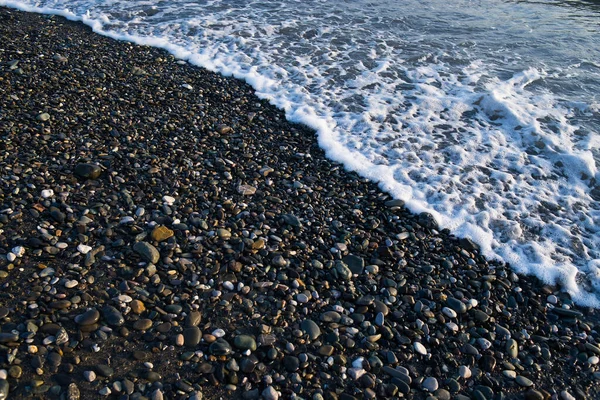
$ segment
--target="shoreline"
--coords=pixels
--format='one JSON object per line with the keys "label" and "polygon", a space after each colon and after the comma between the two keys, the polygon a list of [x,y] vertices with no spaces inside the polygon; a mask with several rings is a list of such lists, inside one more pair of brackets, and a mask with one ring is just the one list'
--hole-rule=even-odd
{"label": "shoreline", "polygon": [[57,17],[24,13],[0,7],[0,93],[0,128],[3,172],[0,250],[0,374],[0,399],[5,390],[11,398],[76,396],[122,398],[215,398],[291,398],[414,398],[508,398],[598,398],[598,311],[574,306],[567,295],[528,276],[517,276],[505,265],[485,260],[469,242],[439,231],[427,215],[413,215],[370,182],[326,159],[310,129],[286,121],[283,112],[256,97],[248,84],[180,62],[163,50],[120,42],[92,33],[89,27]]}

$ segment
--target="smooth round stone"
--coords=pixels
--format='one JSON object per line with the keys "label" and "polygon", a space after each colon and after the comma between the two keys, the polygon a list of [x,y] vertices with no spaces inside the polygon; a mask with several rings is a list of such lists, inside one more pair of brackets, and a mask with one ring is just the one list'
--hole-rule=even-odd
{"label": "smooth round stone", "polygon": [[427,377],[422,383],[422,387],[425,391],[432,392],[436,391],[438,389],[439,385],[437,379],[433,377]]}
{"label": "smooth round stone", "polygon": [[169,313],[178,315],[179,314],[182,312],[183,308],[181,305],[177,304],[170,304],[165,307],[165,311],[166,311]]}
{"label": "smooth round stone", "polygon": [[214,355],[220,356],[224,355],[228,355],[232,352],[232,348],[230,344],[225,340],[221,338],[219,338],[209,346],[209,352]]}
{"label": "smooth round stone", "polygon": [[130,301],[132,302],[128,304],[131,308],[132,312],[139,315],[139,314],[143,313],[146,309],[144,304],[142,301],[135,299],[137,300]]}
{"label": "smooth round stone", "polygon": [[464,365],[461,365],[459,368],[458,373],[461,378],[465,379],[469,379],[472,375],[472,373],[469,367]]}
{"label": "smooth round stone", "polygon": [[308,302],[309,301],[309,297],[306,294],[302,293],[298,293],[300,294],[297,294],[296,299],[298,302],[304,304]]}
{"label": "smooth round stone", "polygon": [[525,387],[529,387],[533,386],[533,382],[529,379],[523,376],[520,375],[516,377],[515,380],[519,385]]}
{"label": "smooth round stone", "polygon": [[262,394],[262,397],[266,400],[277,400],[279,399],[279,395],[277,391],[271,386],[269,386],[263,390],[261,394]]}
{"label": "smooth round stone", "polygon": [[489,315],[482,311],[480,310],[474,309],[470,311],[474,319],[479,322],[485,322],[489,320]]}
{"label": "smooth round stone", "polygon": [[257,345],[256,341],[252,336],[248,335],[239,335],[234,338],[234,346],[240,349],[245,350],[255,351],[257,349]]}
{"label": "smooth round stone", "polygon": [[414,348],[416,352],[422,355],[427,355],[427,350],[424,345],[419,342],[415,342],[413,345]]}
{"label": "smooth round stone", "polygon": [[341,316],[338,312],[334,311],[327,311],[323,313],[320,316],[321,321],[326,322],[332,322],[336,323],[340,321],[341,320]]}
{"label": "smooth round stone", "polygon": [[121,326],[124,324],[125,320],[121,312],[114,307],[109,305],[102,308],[102,313],[103,317],[109,325],[114,326]]}
{"label": "smooth round stone", "polygon": [[515,379],[517,376],[516,372],[511,370],[505,370],[502,372],[504,376],[510,379]]}
{"label": "smooth round stone", "polygon": [[85,179],[96,179],[100,176],[102,171],[100,167],[97,165],[89,163],[80,163],[75,166],[74,170],[74,174],[79,177]]}
{"label": "smooth round stone", "polygon": [[300,362],[298,358],[294,356],[285,356],[283,360],[283,365],[285,369],[289,372],[294,372],[298,370],[299,368]]}
{"label": "smooth round stone", "polygon": [[84,255],[88,253],[92,250],[92,247],[84,244],[79,244],[77,247],[77,249],[80,253]]}
{"label": "smooth round stone", "polygon": [[231,233],[229,230],[221,228],[220,228],[218,229],[217,230],[217,236],[222,239],[226,240],[231,238]]}
{"label": "smooth round stone", "polygon": [[8,307],[0,307],[0,319],[7,317],[10,311]]}
{"label": "smooth round stone", "polygon": [[456,318],[457,316],[457,312],[452,309],[448,307],[443,307],[442,310],[443,314],[450,318]]}
{"label": "smooth round stone", "polygon": [[200,329],[196,326],[192,326],[184,329],[183,333],[184,341],[185,346],[190,347],[195,347],[199,344],[202,337],[202,333]]}
{"label": "smooth round stone", "polygon": [[463,314],[467,312],[467,308],[466,304],[459,300],[453,297],[448,297],[446,301],[447,306],[456,312],[460,314]]}
{"label": "smooth round stone", "polygon": [[94,371],[88,370],[90,371],[84,371],[83,374],[86,381],[91,382],[95,381],[96,377],[96,373]]}
{"label": "smooth round stone", "polygon": [[537,391],[533,389],[529,389],[525,394],[525,400],[544,400],[545,398],[543,394],[538,391]]}
{"label": "smooth round stone", "polygon": [[75,317],[75,321],[78,325],[83,326],[96,324],[100,318],[100,314],[98,310],[94,309],[91,309]]}
{"label": "smooth round stone", "polygon": [[140,241],[141,242],[136,242],[134,246],[133,245],[133,250],[137,253],[144,259],[152,264],[156,264],[160,258],[160,254],[158,250],[151,244],[146,242]]}
{"label": "smooth round stone", "polygon": [[334,351],[334,347],[331,345],[322,345],[318,350],[318,354],[322,356],[330,356],[332,355]]}
{"label": "smooth round stone", "polygon": [[141,319],[134,322],[133,327],[136,330],[143,331],[147,330],[152,327],[153,323],[152,320],[148,319]]}
{"label": "smooth round stone", "polygon": [[311,340],[315,340],[321,335],[321,331],[319,327],[313,320],[309,319],[305,319],[301,324],[300,326],[301,330],[307,334]]}

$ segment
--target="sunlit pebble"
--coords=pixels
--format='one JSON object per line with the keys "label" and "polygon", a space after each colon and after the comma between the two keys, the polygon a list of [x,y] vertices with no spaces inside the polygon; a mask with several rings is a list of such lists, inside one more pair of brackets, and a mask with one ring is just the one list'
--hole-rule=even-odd
{"label": "sunlit pebble", "polygon": [[226,290],[230,291],[234,290],[234,285],[229,281],[225,281],[223,284],[223,286]]}
{"label": "sunlit pebble", "polygon": [[362,357],[358,357],[352,362],[352,366],[355,368],[363,368],[364,358]]}
{"label": "sunlit pebble", "polygon": [[14,253],[10,252],[9,252],[6,257],[8,262],[12,262],[16,260],[17,256]]}
{"label": "sunlit pebble", "polygon": [[595,365],[599,363],[600,362],[600,358],[597,356],[592,356],[588,358],[588,363],[592,365]]}
{"label": "sunlit pebble", "polygon": [[22,246],[16,246],[11,249],[11,252],[18,257],[22,257],[25,253],[25,248]]}
{"label": "sunlit pebble", "polygon": [[68,244],[64,242],[57,242],[55,246],[60,249],[66,249],[68,246]]}
{"label": "sunlit pebble", "polygon": [[162,199],[164,202],[166,204],[170,206],[171,205],[173,205],[176,199],[174,197],[165,195]]}
{"label": "sunlit pebble", "polygon": [[457,324],[452,322],[448,322],[447,324],[446,322],[446,326],[450,331],[454,332],[458,332],[459,330],[459,328]]}
{"label": "sunlit pebble", "polygon": [[86,254],[93,249],[91,248],[93,247],[83,244],[81,244],[77,246],[77,249],[80,253],[85,255]]}
{"label": "sunlit pebble", "polygon": [[6,380],[8,376],[8,373],[6,369],[0,369],[0,379],[2,379]]}
{"label": "sunlit pebble", "polygon": [[333,307],[336,312],[340,313],[344,311],[344,308],[343,307],[339,305],[336,305]]}
{"label": "sunlit pebble", "polygon": [[143,366],[144,364],[144,368],[145,367],[148,369],[153,369],[154,365],[150,362],[144,362]]}
{"label": "sunlit pebble", "polygon": [[217,298],[221,296],[222,294],[222,292],[218,290],[213,290],[211,294],[212,297]]}
{"label": "sunlit pebble", "polygon": [[471,305],[474,309],[475,306],[476,308],[478,304],[478,301],[475,299],[469,299],[467,303]]}
{"label": "sunlit pebble", "polygon": [[453,310],[448,307],[444,307],[442,310],[443,313],[450,318],[456,318],[457,316],[457,315],[456,311]]}
{"label": "sunlit pebble", "polygon": [[425,347],[419,342],[415,342],[414,345],[413,345],[416,352],[422,355],[427,355],[427,351]]}
{"label": "sunlit pebble", "polygon": [[54,195],[54,191],[51,189],[46,189],[41,191],[41,196],[44,198],[48,198],[53,196]]}
{"label": "sunlit pebble", "polygon": [[93,344],[92,346],[92,350],[97,353],[98,352],[100,351],[100,346],[97,344]]}
{"label": "sunlit pebble", "polygon": [[121,224],[125,224],[132,223],[135,221],[133,217],[129,216],[126,216],[121,219],[119,223]]}
{"label": "sunlit pebble", "polygon": [[215,329],[211,334],[217,338],[220,338],[226,335],[225,331],[223,329],[217,328],[219,329]]}
{"label": "sunlit pebble", "polygon": [[295,348],[294,344],[290,342],[289,341],[286,345],[286,350],[291,353],[292,352],[294,352]]}

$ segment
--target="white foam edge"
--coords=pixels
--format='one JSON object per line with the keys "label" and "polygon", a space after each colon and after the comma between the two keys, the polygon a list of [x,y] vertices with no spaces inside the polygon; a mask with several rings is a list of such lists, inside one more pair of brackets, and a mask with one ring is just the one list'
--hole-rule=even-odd
{"label": "white foam edge", "polygon": [[[272,105],[284,110],[289,121],[302,124],[316,131],[319,145],[329,159],[343,164],[346,169],[357,173],[363,177],[377,183],[382,190],[397,199],[403,200],[410,211],[416,214],[427,212],[434,217],[441,228],[448,228],[456,237],[468,237],[481,247],[481,252],[486,258],[509,263],[517,273],[535,276],[545,283],[551,285],[560,284],[576,304],[600,309],[600,297],[581,288],[576,279],[579,271],[575,266],[568,264],[554,264],[550,267],[547,263],[538,264],[524,263],[519,251],[500,246],[495,252],[492,248],[493,237],[490,232],[472,224],[461,217],[451,218],[442,215],[430,207],[426,201],[416,199],[412,188],[394,180],[392,170],[380,165],[374,164],[361,154],[344,147],[340,142],[336,141],[335,120],[318,116],[313,110],[305,106],[293,107],[289,100],[275,97],[267,89],[276,84],[253,69],[243,71],[235,65],[227,65],[217,62],[206,55],[192,52],[183,47],[170,43],[167,39],[158,37],[148,37],[105,31],[101,22],[86,15],[80,17],[67,9],[60,10],[47,7],[38,7],[11,0],[0,0],[0,5],[27,12],[62,16],[69,20],[83,23],[91,28],[93,32],[117,40],[164,49],[175,57],[211,71],[243,80],[255,89],[257,97],[268,100]],[[591,260],[588,267],[600,271],[600,260]]]}

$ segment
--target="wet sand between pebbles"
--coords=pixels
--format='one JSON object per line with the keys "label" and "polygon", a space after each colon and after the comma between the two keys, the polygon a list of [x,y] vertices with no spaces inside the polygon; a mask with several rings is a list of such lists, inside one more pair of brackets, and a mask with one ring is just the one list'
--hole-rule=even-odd
{"label": "wet sand between pebbles", "polygon": [[325,158],[310,130],[286,121],[283,112],[256,98],[248,84],[182,63],[161,50],[119,42],[92,33],[88,27],[57,17],[36,15],[0,8],[0,373],[0,398],[86,399],[99,398],[140,399],[296,398],[311,399],[589,399],[600,398],[598,311],[576,307],[561,289],[512,272],[508,266],[485,260],[471,242],[453,237],[427,215],[414,215],[371,183]]}

